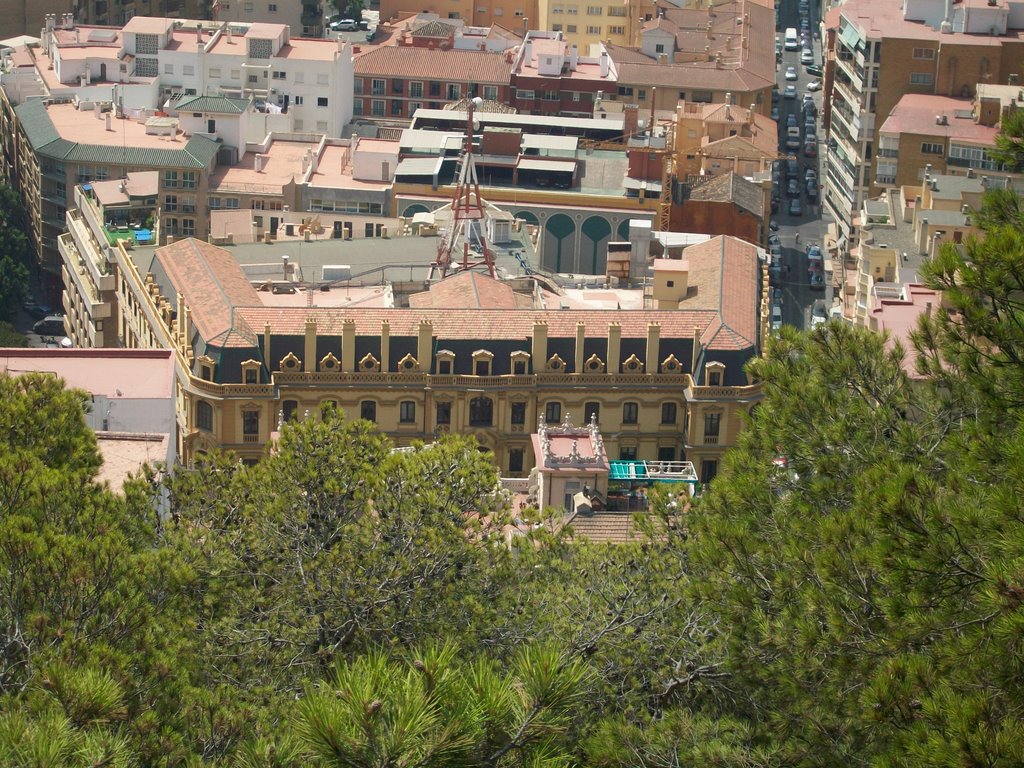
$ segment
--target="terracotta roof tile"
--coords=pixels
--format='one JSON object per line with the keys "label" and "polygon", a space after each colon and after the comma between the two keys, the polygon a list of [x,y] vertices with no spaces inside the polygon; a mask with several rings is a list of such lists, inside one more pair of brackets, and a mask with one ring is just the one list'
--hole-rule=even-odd
{"label": "terracotta roof tile", "polygon": [[232,307],[259,303],[259,297],[229,251],[193,238],[189,238],[158,248],[155,252],[156,259],[178,292],[183,295],[191,311],[192,321],[203,338],[208,341],[232,331]]}
{"label": "terracotta roof tile", "polygon": [[713,177],[710,181],[691,189],[690,200],[733,203],[760,217],[764,217],[764,196],[761,189],[757,185],[740,175],[732,172]]}
{"label": "terracotta roof tile", "polygon": [[406,46],[380,46],[357,57],[354,62],[355,76],[360,77],[377,76],[399,78],[429,78],[454,82],[467,82],[508,85],[513,65],[503,53],[493,53],[452,49],[444,50]]}
{"label": "terracotta roof tile", "polygon": [[[718,274],[718,296],[716,320],[707,326],[701,335],[701,343],[710,349],[725,350],[740,350],[756,347],[758,324],[759,263],[757,246],[735,237],[720,236],[684,249],[683,257],[691,263],[691,274]],[[687,302],[682,302],[681,307],[685,308]]]}
{"label": "terracotta roof tile", "polygon": [[513,289],[508,285],[479,272],[469,271],[452,276],[432,285],[427,291],[410,296],[409,301],[411,308],[438,308],[515,309],[521,306]]}

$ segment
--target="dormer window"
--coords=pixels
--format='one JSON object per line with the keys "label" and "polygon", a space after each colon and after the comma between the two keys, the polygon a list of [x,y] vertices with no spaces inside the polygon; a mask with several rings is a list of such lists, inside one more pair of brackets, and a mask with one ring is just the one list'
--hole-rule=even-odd
{"label": "dormer window", "polygon": [[473,353],[473,373],[477,376],[490,376],[492,370],[493,354],[485,350],[479,350]]}
{"label": "dormer window", "polygon": [[440,350],[435,354],[436,362],[436,371],[438,375],[451,375],[454,371],[454,366],[455,354],[450,350]]}
{"label": "dormer window", "polygon": [[725,364],[718,362],[710,362],[705,365],[706,383],[707,386],[722,386],[724,381]]}

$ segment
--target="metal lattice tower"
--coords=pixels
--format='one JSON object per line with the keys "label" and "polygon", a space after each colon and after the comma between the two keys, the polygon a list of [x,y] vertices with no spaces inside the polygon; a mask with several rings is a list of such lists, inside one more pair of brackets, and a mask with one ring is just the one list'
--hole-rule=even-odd
{"label": "metal lattice tower", "polygon": [[[465,144],[456,175],[456,186],[451,205],[451,222],[438,247],[437,257],[430,270],[430,279],[443,279],[452,267],[453,260],[457,261],[461,250],[461,269],[465,270],[485,266],[490,276],[495,277],[494,255],[487,240],[485,231],[486,217],[485,204],[480,194],[478,178],[473,152],[474,112],[479,99],[472,99],[468,106]],[[472,252],[470,246],[477,246]]]}

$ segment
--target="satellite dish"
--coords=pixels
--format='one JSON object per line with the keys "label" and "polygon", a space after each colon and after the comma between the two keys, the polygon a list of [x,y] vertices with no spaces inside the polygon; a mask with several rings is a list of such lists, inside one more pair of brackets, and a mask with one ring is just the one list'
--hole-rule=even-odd
{"label": "satellite dish", "polygon": [[645,118],[641,118],[640,120],[639,118],[637,125],[640,130],[642,130],[646,129],[647,125],[647,119]]}
{"label": "satellite dish", "polygon": [[483,99],[479,97],[474,97],[472,100],[473,105],[477,108],[481,107],[483,104]]}

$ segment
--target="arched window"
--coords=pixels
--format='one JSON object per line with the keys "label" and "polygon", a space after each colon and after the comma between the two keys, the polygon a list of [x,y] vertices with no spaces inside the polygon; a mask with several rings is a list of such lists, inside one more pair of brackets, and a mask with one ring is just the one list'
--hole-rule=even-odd
{"label": "arched window", "polygon": [[493,422],[493,402],[490,398],[484,397],[477,397],[470,400],[470,426],[491,426]]}
{"label": "arched window", "polygon": [[213,425],[213,409],[209,402],[199,400],[196,404],[196,425],[198,429],[206,431],[212,431]]}

